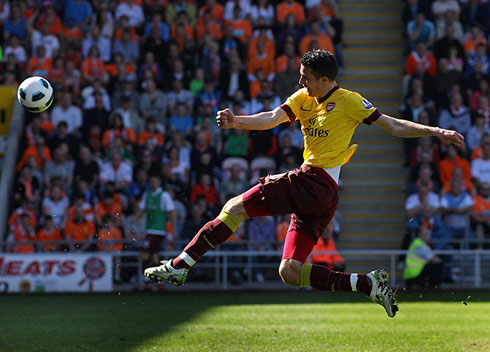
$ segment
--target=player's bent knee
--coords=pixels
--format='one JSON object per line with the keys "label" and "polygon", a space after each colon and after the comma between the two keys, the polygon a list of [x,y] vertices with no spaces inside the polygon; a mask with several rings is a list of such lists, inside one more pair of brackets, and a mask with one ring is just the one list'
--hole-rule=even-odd
{"label": "player's bent knee", "polygon": [[223,211],[224,210],[231,213],[236,216],[239,220],[243,221],[248,219],[249,218],[243,204],[242,195],[241,195],[234,197],[227,201],[223,207]]}
{"label": "player's bent knee", "polygon": [[300,286],[300,280],[302,263],[298,261],[291,259],[282,259],[279,269],[279,274],[284,283],[294,286]]}

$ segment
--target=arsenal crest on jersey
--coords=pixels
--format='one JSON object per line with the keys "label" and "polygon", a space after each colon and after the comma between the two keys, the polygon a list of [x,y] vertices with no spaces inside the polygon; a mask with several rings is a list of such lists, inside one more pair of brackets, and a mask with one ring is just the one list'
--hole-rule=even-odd
{"label": "arsenal crest on jersey", "polygon": [[333,102],[328,102],[326,106],[326,111],[328,112],[332,111],[335,107],[336,104]]}

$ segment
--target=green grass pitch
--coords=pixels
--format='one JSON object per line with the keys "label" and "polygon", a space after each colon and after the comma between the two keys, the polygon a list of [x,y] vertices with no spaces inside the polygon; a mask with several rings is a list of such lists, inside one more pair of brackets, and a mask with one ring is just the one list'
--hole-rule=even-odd
{"label": "green grass pitch", "polygon": [[0,296],[0,352],[52,352],[65,351],[88,352],[109,351],[126,352],[161,351],[205,352],[238,351],[379,351],[383,352],[414,351],[490,351],[490,293],[482,291],[469,291],[400,294],[400,312],[395,319],[388,318],[381,307],[370,302],[363,296],[356,294],[296,292],[199,294],[178,292],[155,295],[92,295]]}

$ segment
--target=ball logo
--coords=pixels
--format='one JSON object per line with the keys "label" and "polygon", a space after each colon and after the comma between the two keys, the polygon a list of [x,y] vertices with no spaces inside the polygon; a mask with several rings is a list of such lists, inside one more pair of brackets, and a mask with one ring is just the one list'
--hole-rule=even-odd
{"label": "ball logo", "polygon": [[93,281],[100,279],[104,275],[106,271],[106,266],[104,262],[100,258],[92,257],[87,259],[83,265],[83,272],[85,276],[79,283],[79,286],[82,286],[88,279],[89,285],[89,290],[92,291],[93,289]]}
{"label": "ball logo", "polygon": [[368,110],[373,108],[373,107],[372,103],[367,100],[368,99],[364,99],[360,102],[363,104],[365,109]]}
{"label": "ball logo", "polygon": [[336,104],[333,102],[328,102],[326,106],[326,111],[329,112],[333,110],[335,108]]}

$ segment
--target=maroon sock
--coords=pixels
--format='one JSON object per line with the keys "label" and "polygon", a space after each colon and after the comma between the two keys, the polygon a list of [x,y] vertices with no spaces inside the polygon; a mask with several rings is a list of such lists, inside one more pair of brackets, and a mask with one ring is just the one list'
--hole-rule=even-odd
{"label": "maroon sock", "polygon": [[372,287],[371,281],[367,276],[366,274],[358,274],[358,278],[357,285],[356,284],[357,291],[362,292],[368,295],[369,296],[371,291],[371,287]]}
{"label": "maroon sock", "polygon": [[310,280],[311,287],[319,290],[342,291],[352,291],[350,280],[350,274],[334,271],[330,270],[328,267],[314,264],[311,271]]}
{"label": "maroon sock", "polygon": [[[233,233],[229,227],[217,218],[205,224],[188,245],[183,250],[196,261],[208,251],[214,248],[228,239]],[[179,257],[175,257],[172,262],[173,267],[178,268],[189,268],[190,266]]]}

